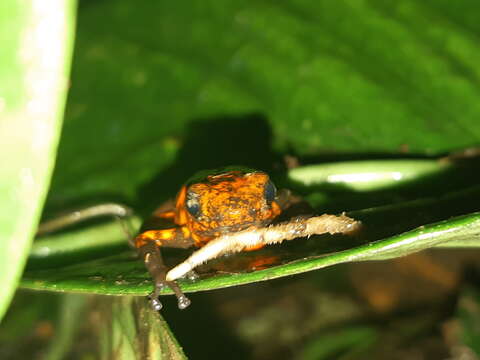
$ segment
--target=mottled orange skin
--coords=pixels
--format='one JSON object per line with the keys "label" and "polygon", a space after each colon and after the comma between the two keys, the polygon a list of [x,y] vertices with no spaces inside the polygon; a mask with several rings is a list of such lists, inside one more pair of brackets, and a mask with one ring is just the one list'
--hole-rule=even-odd
{"label": "mottled orange skin", "polygon": [[[237,171],[229,171],[221,174],[208,176],[203,181],[188,185],[184,185],[178,193],[173,209],[162,209],[154,213],[154,217],[170,221],[174,227],[159,229],[151,229],[141,232],[134,241],[137,248],[153,240],[158,246],[177,247],[203,246],[211,240],[221,235],[253,227],[261,227],[269,223],[280,214],[282,210],[275,199],[268,201],[265,195],[265,189],[270,180],[266,173],[256,171],[248,173]],[[187,210],[193,202],[198,206],[198,214],[193,215]]]}

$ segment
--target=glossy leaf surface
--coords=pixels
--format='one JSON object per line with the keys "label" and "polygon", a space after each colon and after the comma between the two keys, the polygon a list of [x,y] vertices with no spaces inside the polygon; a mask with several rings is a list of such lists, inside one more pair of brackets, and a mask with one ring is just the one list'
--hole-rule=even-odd
{"label": "glossy leaf surface", "polygon": [[56,0],[51,2],[7,0],[0,3],[0,41],[2,45],[0,60],[0,144],[2,151],[2,162],[0,182],[0,285],[0,318],[2,317],[18,284],[39,219],[50,181],[54,163],[68,85],[71,51],[73,37],[75,0]]}
{"label": "glossy leaf surface", "polygon": [[[129,203],[142,217],[176,193],[183,182],[198,170],[240,164],[269,171],[285,187],[291,182],[282,165],[283,155],[296,154],[300,163],[351,162],[401,159],[400,172],[421,181],[414,181],[413,187],[388,188],[374,182],[361,189],[328,184],[298,189],[320,212],[346,212],[364,221],[366,232],[358,239],[323,238],[301,245],[299,249],[267,250],[263,255],[280,257],[275,267],[249,273],[227,258],[227,275],[220,262],[205,270],[203,280],[183,285],[192,291],[224,287],[293,274],[343,262],[389,258],[452,242],[477,246],[479,190],[475,186],[479,171],[478,162],[473,161],[460,171],[442,168],[432,156],[479,143],[480,90],[478,86],[480,50],[475,40],[480,28],[472,14],[480,7],[474,2],[417,1],[263,2],[205,1],[152,3],[146,0],[134,1],[81,2],[80,17],[71,91],[58,162],[49,197],[46,218],[71,206],[108,199]],[[29,288],[116,294],[146,294],[151,286],[142,264],[126,253],[57,269],[28,271],[22,285]],[[180,261],[185,254],[174,254],[171,261]],[[248,262],[254,254],[238,256]],[[125,26],[139,20],[142,26]]]}

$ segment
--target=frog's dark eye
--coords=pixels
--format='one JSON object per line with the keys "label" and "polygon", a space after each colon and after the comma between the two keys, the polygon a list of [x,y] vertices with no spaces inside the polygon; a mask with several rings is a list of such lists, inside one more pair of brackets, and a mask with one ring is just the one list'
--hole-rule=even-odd
{"label": "frog's dark eye", "polygon": [[192,216],[197,217],[200,213],[200,205],[198,199],[198,195],[195,193],[191,192],[187,192],[186,200],[185,205],[187,210]]}
{"label": "frog's dark eye", "polygon": [[269,180],[265,186],[264,195],[267,202],[268,203],[270,203],[275,199],[277,190],[274,184],[270,181]]}

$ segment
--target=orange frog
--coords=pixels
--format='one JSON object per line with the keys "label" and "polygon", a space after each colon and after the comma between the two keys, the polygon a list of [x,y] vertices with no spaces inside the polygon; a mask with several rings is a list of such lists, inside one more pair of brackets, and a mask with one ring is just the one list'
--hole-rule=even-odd
{"label": "orange frog", "polygon": [[[150,220],[145,223],[141,231],[134,239],[134,243],[144,261],[146,266],[154,281],[154,290],[150,297],[154,309],[160,310],[162,306],[158,298],[161,290],[166,286],[170,287],[177,296],[179,309],[186,308],[190,303],[189,299],[182,293],[176,282],[166,280],[167,269],[162,259],[160,252],[160,247],[174,247],[178,248],[201,247],[213,239],[223,235],[248,229],[263,227],[272,222],[290,203],[290,195],[288,191],[277,192],[276,188],[266,173],[250,169],[235,167],[230,167],[219,170],[204,171],[196,175],[181,187],[174,203],[170,202],[157,209]],[[258,245],[245,250],[256,250],[264,245]]]}
{"label": "orange frog", "polygon": [[[156,210],[152,216],[143,226],[140,232],[132,241],[154,281],[154,290],[150,297],[154,309],[160,310],[162,306],[159,300],[160,291],[165,287],[170,287],[177,297],[179,309],[186,308],[190,303],[189,299],[183,294],[175,280],[190,273],[196,266],[222,255],[241,251],[258,249],[267,244],[277,244],[284,241],[323,233],[338,234],[351,234],[360,228],[361,223],[344,215],[330,215],[291,217],[295,214],[304,214],[312,209],[299,198],[291,195],[286,189],[278,192],[266,173],[250,169],[237,167],[229,167],[223,169],[199,173],[181,187],[175,202],[169,201]],[[107,203],[75,211],[69,214],[42,223],[38,230],[38,234],[45,234],[94,217],[109,215],[122,218],[130,214],[131,210],[120,204]],[[200,249],[191,254],[187,259],[170,270],[164,265],[160,250],[163,247],[189,248],[194,246]],[[283,222],[278,222],[280,215],[289,219]]]}

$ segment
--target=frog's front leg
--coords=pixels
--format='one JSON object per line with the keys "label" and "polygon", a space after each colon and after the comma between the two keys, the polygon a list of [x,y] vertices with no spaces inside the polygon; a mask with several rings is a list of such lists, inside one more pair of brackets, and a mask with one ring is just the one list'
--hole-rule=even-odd
{"label": "frog's front leg", "polygon": [[153,280],[154,286],[154,290],[150,295],[150,299],[153,309],[158,311],[163,307],[159,299],[160,293],[165,287],[169,287],[177,297],[179,309],[184,309],[190,305],[190,300],[185,296],[176,282],[166,280],[166,274],[168,270],[162,258],[160,247],[164,246],[180,248],[190,248],[194,243],[189,239],[185,238],[179,227],[159,230],[150,230],[140,233],[135,239],[135,245],[139,254],[143,260],[147,269]]}

